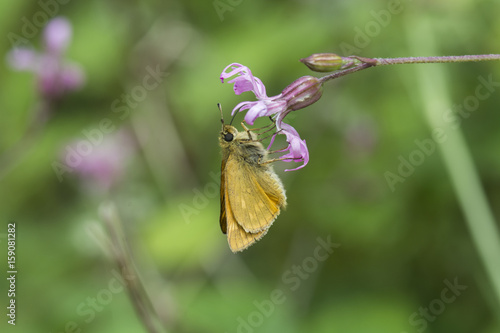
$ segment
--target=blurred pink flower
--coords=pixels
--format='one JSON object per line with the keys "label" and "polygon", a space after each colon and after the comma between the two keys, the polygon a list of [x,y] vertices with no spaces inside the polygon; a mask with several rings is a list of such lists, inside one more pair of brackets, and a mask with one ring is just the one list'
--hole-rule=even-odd
{"label": "blurred pink flower", "polygon": [[42,97],[48,100],[52,100],[62,97],[66,92],[79,89],[85,83],[85,76],[82,67],[75,63],[64,60],[64,55],[72,37],[72,28],[70,22],[66,19],[61,17],[57,17],[48,22],[43,32],[44,52],[40,53],[31,48],[23,47],[13,48],[7,55],[7,61],[12,68],[22,71],[31,71],[35,73],[37,77],[37,83],[39,92]]}
{"label": "blurred pink flower", "polygon": [[136,147],[127,131],[123,131],[105,135],[101,142],[95,145],[88,140],[81,140],[75,141],[69,144],[62,159],[67,163],[71,161],[71,167],[84,181],[85,186],[107,191],[120,181],[125,173],[127,165]]}

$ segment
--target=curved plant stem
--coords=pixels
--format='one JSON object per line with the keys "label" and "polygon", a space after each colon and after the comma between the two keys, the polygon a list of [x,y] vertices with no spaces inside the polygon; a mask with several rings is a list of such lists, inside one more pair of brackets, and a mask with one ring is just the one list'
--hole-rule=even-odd
{"label": "curved plant stem", "polygon": [[107,229],[111,242],[111,249],[118,267],[119,271],[122,276],[129,295],[129,297],[137,315],[149,333],[163,333],[164,331],[156,310],[146,290],[135,265],[123,230],[122,225],[116,206],[111,202],[104,202],[99,208],[101,217]]}

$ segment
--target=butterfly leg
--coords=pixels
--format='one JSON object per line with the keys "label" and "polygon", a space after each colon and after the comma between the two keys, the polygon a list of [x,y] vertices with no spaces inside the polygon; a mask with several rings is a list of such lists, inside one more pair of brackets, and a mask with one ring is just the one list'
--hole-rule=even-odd
{"label": "butterfly leg", "polygon": [[272,123],[263,127],[258,128],[248,129],[244,124],[244,122],[241,123],[242,127],[246,130],[244,131],[257,131],[265,129],[267,129],[267,130],[261,133],[256,134],[259,135],[260,135],[269,131],[270,131],[275,128],[275,123],[272,117],[268,117],[271,119]]}
{"label": "butterfly leg", "polygon": [[272,163],[279,161],[285,160],[281,158],[275,158],[273,159],[267,160],[263,162],[258,163],[261,165],[264,165]]}

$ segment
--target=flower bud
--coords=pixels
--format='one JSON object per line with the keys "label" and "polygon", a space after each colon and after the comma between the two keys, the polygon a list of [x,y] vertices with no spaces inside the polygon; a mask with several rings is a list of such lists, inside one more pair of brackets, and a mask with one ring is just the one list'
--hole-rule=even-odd
{"label": "flower bud", "polygon": [[312,104],[318,100],[319,100],[322,94],[322,82],[318,78],[311,76],[305,76],[296,80],[284,89],[281,95],[281,99],[284,99],[287,103],[287,109],[292,111],[300,109]]}
{"label": "flower bud", "polygon": [[317,72],[329,72],[348,68],[355,64],[355,60],[347,57],[340,57],[339,55],[331,53],[317,53],[319,54],[314,54],[306,58],[299,60],[303,63],[310,69]]}

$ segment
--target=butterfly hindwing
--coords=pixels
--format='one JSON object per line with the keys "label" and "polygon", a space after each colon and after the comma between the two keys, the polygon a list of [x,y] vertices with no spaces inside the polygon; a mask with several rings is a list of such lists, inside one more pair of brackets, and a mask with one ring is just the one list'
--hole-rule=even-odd
{"label": "butterfly hindwing", "polygon": [[[225,211],[227,223],[227,235],[228,243],[232,252],[238,252],[243,250],[247,248],[265,235],[267,229],[260,232],[254,233],[250,233],[245,231],[236,220],[235,218],[228,200],[226,200],[226,204]],[[227,186],[225,191],[225,195],[227,199]]]}

